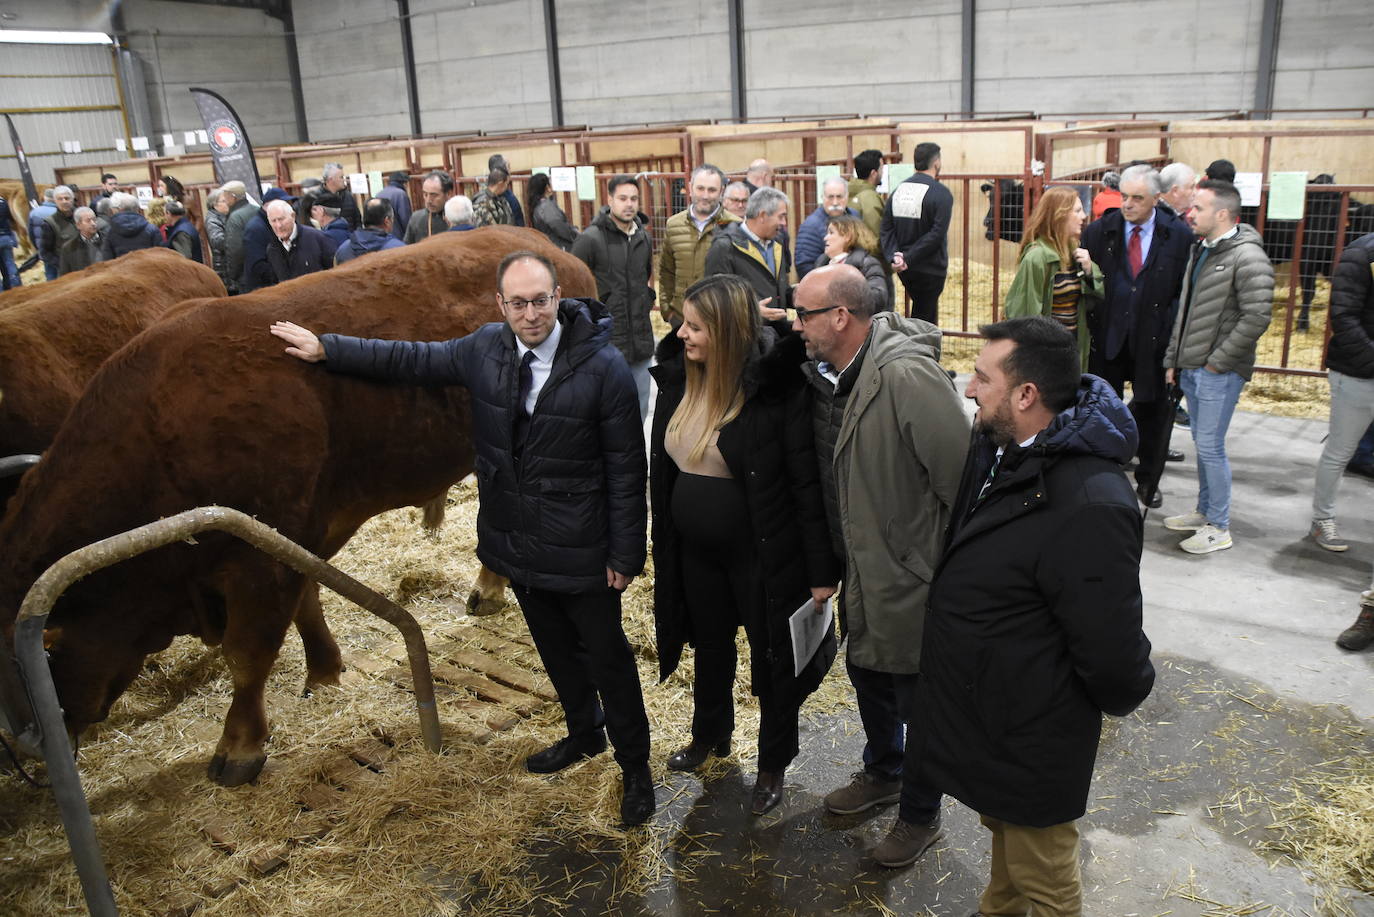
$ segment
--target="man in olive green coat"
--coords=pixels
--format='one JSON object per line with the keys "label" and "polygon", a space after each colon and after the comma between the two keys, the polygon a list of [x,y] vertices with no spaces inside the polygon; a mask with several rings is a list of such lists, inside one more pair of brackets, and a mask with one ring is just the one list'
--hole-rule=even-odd
{"label": "man in olive green coat", "polygon": [[682,295],[686,289],[704,276],[706,256],[715,235],[715,229],[740,220],[720,205],[725,181],[724,173],[714,165],[702,164],[695,169],[690,178],[691,203],[687,209],[671,216],[666,223],[665,235],[659,257],[659,311],[664,320],[677,325],[682,319]]}
{"label": "man in olive green coat", "polygon": [[874,316],[863,275],[850,265],[834,265],[812,271],[796,289],[794,330],[804,342],[810,361],[803,366],[812,387],[812,417],[823,488],[836,551],[846,560],[842,612],[848,636],[846,661],[866,735],[864,767],[849,785],[826,796],[826,807],[836,814],[850,814],[900,800],[898,820],[872,856],[881,865],[898,868],[914,861],[940,837],[939,792],[918,783],[916,762],[905,760],[905,723],[911,719],[929,584],[940,554],[942,536],[958,491],[970,439],[970,423],[952,383],[939,364],[940,331],[935,325],[885,312]]}
{"label": "man in olive green coat", "polygon": [[856,211],[864,222],[877,238],[880,234],[884,205],[884,200],[875,189],[881,177],[882,153],[875,149],[868,149],[856,155],[854,161],[856,177],[848,182],[849,206]]}

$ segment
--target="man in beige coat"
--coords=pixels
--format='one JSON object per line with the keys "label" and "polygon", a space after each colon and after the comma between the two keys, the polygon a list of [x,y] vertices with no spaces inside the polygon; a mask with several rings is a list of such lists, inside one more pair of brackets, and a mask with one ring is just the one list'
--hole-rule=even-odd
{"label": "man in beige coat", "polygon": [[803,368],[812,387],[812,418],[823,489],[836,552],[846,560],[841,612],[847,638],[846,662],[865,731],[864,767],[850,784],[827,795],[826,806],[834,814],[852,814],[900,800],[897,822],[872,854],[880,865],[899,868],[917,860],[940,836],[940,792],[917,782],[917,762],[905,760],[905,723],[909,721],[918,670],[928,591],[962,473],[970,438],[970,425],[953,384],[939,364],[940,331],[935,325],[885,312],[874,316],[863,275],[850,265],[833,265],[812,271],[796,289],[794,330],[803,341],[810,361]]}
{"label": "man in beige coat", "polygon": [[689,184],[691,203],[687,209],[671,216],[666,222],[665,237],[659,255],[659,309],[662,317],[674,325],[681,322],[682,296],[686,289],[704,276],[706,256],[715,236],[715,229],[740,220],[721,206],[722,191],[725,185],[725,174],[714,165],[702,164],[693,171]]}

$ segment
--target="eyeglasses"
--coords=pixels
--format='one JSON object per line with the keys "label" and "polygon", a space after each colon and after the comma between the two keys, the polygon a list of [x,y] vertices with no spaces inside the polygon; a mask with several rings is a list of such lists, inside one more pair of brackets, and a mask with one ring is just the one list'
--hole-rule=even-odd
{"label": "eyeglasses", "polygon": [[832,305],[826,307],[810,310],[798,308],[792,308],[798,320],[804,322],[810,317],[837,309],[843,309],[847,307],[836,305]]}
{"label": "eyeglasses", "polygon": [[532,305],[538,311],[544,310],[551,305],[555,305],[557,301],[553,294],[545,294],[530,300],[518,299],[501,299],[505,307],[517,312],[522,312]]}
{"label": "eyeglasses", "polygon": [[725,199],[726,201],[734,203],[747,203],[749,198],[745,197],[733,197],[727,196]]}

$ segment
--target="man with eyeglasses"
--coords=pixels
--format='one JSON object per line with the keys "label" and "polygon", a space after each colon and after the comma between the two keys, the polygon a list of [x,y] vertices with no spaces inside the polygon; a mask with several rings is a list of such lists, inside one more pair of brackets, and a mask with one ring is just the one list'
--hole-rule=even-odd
{"label": "man with eyeglasses", "polygon": [[722,206],[729,213],[741,221],[744,219],[750,195],[749,187],[743,181],[738,181],[729,184],[724,191]]}
{"label": "man with eyeglasses", "polygon": [[565,714],[568,736],[525,760],[528,771],[548,775],[605,751],[608,733],[624,777],[620,816],[627,827],[645,822],[655,810],[654,787],[648,764],[650,736],[635,660],[621,625],[621,594],[643,569],[646,555],[646,455],[635,385],[623,356],[611,343],[611,316],[594,300],[562,299],[554,263],[536,252],[518,251],[505,256],[497,270],[497,298],[506,322],[486,324],[466,337],[440,342],[400,342],[315,334],[285,321],[272,325],[272,333],[290,344],[286,353],[336,372],[417,385],[463,385],[471,392],[476,475],[480,501],[477,555],[488,569],[509,579]]}
{"label": "man with eyeglasses", "polygon": [[897,801],[898,817],[886,838],[870,853],[878,864],[894,869],[914,862],[941,837],[939,790],[917,780],[917,763],[908,756],[905,725],[912,719],[928,590],[961,479],[970,436],[970,425],[951,380],[938,363],[941,333],[935,325],[885,312],[874,315],[866,281],[859,269],[845,264],[818,267],[796,287],[793,329],[805,345],[815,444],[834,550],[846,565],[839,613],[847,636],[846,660],[866,738],[862,767],[848,784],[825,796],[825,806],[833,814],[854,814]]}

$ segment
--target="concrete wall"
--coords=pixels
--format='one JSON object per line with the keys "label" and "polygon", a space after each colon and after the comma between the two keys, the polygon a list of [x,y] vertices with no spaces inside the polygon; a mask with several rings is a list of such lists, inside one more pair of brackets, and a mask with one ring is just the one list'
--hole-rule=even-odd
{"label": "concrete wall", "polygon": [[1285,0],[1283,10],[1274,86],[1273,108],[1358,107],[1374,105],[1374,28],[1369,0]]}
{"label": "concrete wall", "polygon": [[475,0],[457,7],[453,0],[411,0],[411,19],[423,131],[428,133],[515,129],[548,126],[552,121],[545,48],[543,6],[539,0]]}
{"label": "concrete wall", "polygon": [[237,111],[252,142],[258,146],[299,141],[292,95],[286,41],[281,22],[254,10],[209,7],[200,4],[168,2],[164,0],[132,0],[123,5],[129,47],[142,62],[153,137],[172,132],[180,145],[183,132],[204,126],[188,89],[194,85],[211,89],[223,95]]}
{"label": "concrete wall", "polygon": [[303,93],[311,141],[334,140],[385,135],[407,135],[411,132],[401,47],[402,42],[396,4],[390,0],[292,0]]}

